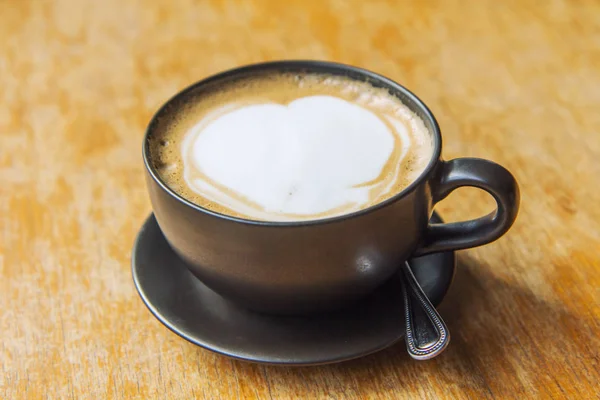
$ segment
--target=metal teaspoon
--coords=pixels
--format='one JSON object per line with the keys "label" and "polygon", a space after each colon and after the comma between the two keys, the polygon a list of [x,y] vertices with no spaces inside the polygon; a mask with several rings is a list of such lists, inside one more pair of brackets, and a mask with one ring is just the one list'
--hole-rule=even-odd
{"label": "metal teaspoon", "polygon": [[446,325],[441,317],[429,300],[421,288],[412,271],[408,262],[405,262],[401,269],[401,278],[405,304],[405,321],[406,325],[405,340],[408,353],[413,358],[419,360],[424,360],[434,358],[445,350],[450,341],[450,335]]}

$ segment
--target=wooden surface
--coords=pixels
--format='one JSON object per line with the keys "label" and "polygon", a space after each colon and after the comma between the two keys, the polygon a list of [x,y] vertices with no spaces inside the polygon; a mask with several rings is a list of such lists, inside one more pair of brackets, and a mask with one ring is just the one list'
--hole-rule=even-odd
{"label": "wooden surface", "polygon": [[[0,399],[140,398],[270,399],[455,398],[599,398],[600,297],[600,3],[596,1],[494,1],[371,1],[97,1],[0,0]],[[522,210],[510,234],[493,244],[459,253],[457,277],[441,309],[454,338],[445,355],[428,363],[409,360],[402,343],[363,359],[338,365],[309,368],[266,367],[233,361],[195,347],[173,334],[153,318],[137,296],[130,275],[130,251],[136,232],[150,211],[140,154],[143,131],[153,112],[172,94],[194,81],[227,68],[258,61],[289,58],[329,59],[365,67],[389,76],[416,92],[435,112],[444,133],[444,157],[477,156],[494,160],[513,170],[522,188]],[[491,199],[475,190],[464,189],[437,207],[449,221],[479,215],[492,209]]]}

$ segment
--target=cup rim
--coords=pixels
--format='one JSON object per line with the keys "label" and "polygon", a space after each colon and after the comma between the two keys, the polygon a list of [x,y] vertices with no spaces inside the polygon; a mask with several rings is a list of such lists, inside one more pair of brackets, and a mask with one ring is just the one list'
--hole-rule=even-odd
{"label": "cup rim", "polygon": [[[249,225],[281,227],[295,227],[328,224],[359,217],[373,212],[388,206],[405,197],[423,183],[435,167],[441,154],[442,140],[440,129],[436,119],[431,111],[422,100],[404,86],[382,75],[363,68],[340,63],[316,60],[282,60],[250,64],[234,68],[209,76],[186,87],[168,99],[154,114],[145,130],[142,149],[142,155],[146,169],[152,178],[166,193],[179,202],[195,210],[215,217],[233,222]],[[433,151],[427,165],[418,177],[400,192],[381,202],[360,210],[327,218],[295,221],[268,221],[247,219],[213,211],[189,201],[170,188],[160,177],[150,161],[149,150],[149,138],[152,130],[161,114],[173,103],[199,87],[207,84],[245,74],[256,73],[271,70],[287,70],[312,70],[336,73],[345,72],[356,75],[361,75],[395,92],[399,92],[412,103],[413,107],[419,108],[432,127]],[[406,104],[410,109],[412,104]]]}

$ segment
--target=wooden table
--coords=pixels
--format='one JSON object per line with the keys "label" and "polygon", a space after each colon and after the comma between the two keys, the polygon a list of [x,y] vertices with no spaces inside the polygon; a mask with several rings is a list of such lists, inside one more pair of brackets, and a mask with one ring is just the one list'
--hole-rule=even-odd
{"label": "wooden table", "polygon": [[[599,395],[600,297],[600,3],[592,1],[482,1],[465,3],[457,1],[169,1],[65,1],[0,0],[0,399],[140,398],[268,399],[457,398],[595,398]],[[335,60],[379,71],[413,90],[433,109],[444,132],[444,157],[476,156],[495,160],[512,170],[522,186],[522,208],[515,227],[497,243],[459,253],[456,280],[441,308],[454,339],[442,357],[425,363],[410,360],[402,342],[376,355],[338,365],[307,368],[266,367],[231,360],[205,351],[175,336],[152,317],[135,292],[130,273],[131,246],[138,229],[150,211],[140,154],[143,131],[153,112],[171,95],[190,83],[227,68],[265,60],[296,58]],[[449,221],[473,217],[492,209],[492,201],[477,190],[464,189],[437,207]]]}

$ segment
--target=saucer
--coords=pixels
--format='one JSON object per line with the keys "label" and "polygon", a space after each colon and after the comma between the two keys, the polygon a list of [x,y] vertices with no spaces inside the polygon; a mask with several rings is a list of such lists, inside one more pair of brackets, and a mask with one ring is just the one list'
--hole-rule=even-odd
{"label": "saucer", "polygon": [[[247,361],[274,364],[299,365],[312,365],[339,362],[356,358],[384,349],[403,338],[405,329],[402,293],[398,276],[395,276],[368,297],[340,311],[312,316],[275,316],[256,313],[245,309],[221,297],[192,275],[170,247],[159,228],[154,215],[150,215],[140,230],[132,252],[132,270],[134,283],[143,301],[155,317],[176,334],[197,345],[220,354]],[[455,259],[453,251],[414,258],[409,262],[417,279],[432,303],[437,305],[444,297],[451,283],[455,267]],[[440,223],[439,217],[434,214],[432,221]]]}

